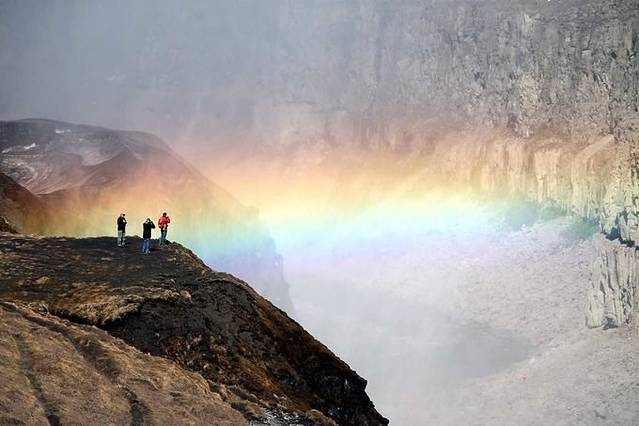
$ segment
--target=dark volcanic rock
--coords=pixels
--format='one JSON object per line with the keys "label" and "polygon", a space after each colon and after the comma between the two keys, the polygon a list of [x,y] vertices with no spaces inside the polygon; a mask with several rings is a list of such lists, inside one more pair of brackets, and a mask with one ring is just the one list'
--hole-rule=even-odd
{"label": "dark volcanic rock", "polygon": [[140,239],[134,239],[125,249],[118,249],[111,238],[74,239],[70,238],[30,238],[7,235],[0,240],[0,299],[35,304],[55,315],[82,323],[96,325],[144,352],[172,360],[183,367],[201,374],[238,409],[248,417],[262,418],[273,412],[290,413],[309,418],[321,411],[325,423],[331,418],[341,425],[379,425],[388,422],[377,413],[365,392],[366,382],[285,314],[260,296],[245,283],[227,274],[212,271],[190,251],[177,244],[172,244],[147,256],[139,253]]}

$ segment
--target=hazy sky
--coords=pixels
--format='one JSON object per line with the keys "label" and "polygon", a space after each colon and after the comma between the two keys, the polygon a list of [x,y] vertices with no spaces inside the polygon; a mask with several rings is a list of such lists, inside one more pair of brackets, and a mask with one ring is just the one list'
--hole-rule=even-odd
{"label": "hazy sky", "polygon": [[[269,62],[279,10],[277,1],[155,1],[83,1],[1,0],[0,8],[0,118],[7,119],[37,117],[151,131],[170,139],[187,130],[199,114],[206,115],[194,125],[215,127],[216,121],[231,125],[246,119],[251,110],[241,111],[242,102],[249,102]],[[232,101],[228,99],[229,88],[235,95]]]}

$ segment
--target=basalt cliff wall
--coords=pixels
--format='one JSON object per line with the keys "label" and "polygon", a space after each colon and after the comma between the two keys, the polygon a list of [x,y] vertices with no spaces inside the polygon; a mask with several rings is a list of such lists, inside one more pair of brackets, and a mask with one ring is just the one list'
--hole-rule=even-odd
{"label": "basalt cliff wall", "polygon": [[602,234],[595,236],[596,255],[592,268],[592,288],[588,291],[585,312],[585,322],[590,327],[613,327],[631,323],[638,309],[635,296],[639,282],[639,254],[635,248],[637,221],[629,193],[629,180],[624,182],[623,177],[629,178],[625,146],[609,135],[582,142],[572,142],[556,137],[523,138],[510,132],[493,130],[456,131],[440,137],[427,155],[424,179],[442,186],[460,186],[503,199],[523,198],[542,206],[557,209],[580,217],[599,225]]}
{"label": "basalt cliff wall", "polygon": [[[598,255],[593,267],[593,286],[587,297],[586,322],[590,327],[617,326],[631,322],[637,308],[634,296],[637,290],[637,255],[634,246],[639,237],[639,1],[426,1],[378,2],[365,1],[339,2],[329,11],[289,2],[284,7],[279,36],[287,48],[280,51],[288,59],[274,75],[281,77],[281,92],[266,109],[278,119],[261,119],[256,127],[284,146],[292,146],[291,139],[313,141],[328,152],[331,145],[353,144],[370,148],[424,154],[423,168],[430,182],[454,183],[505,196],[523,196],[542,205],[557,207],[599,224],[603,235],[596,239]],[[318,46],[324,46],[324,55],[311,56]],[[318,25],[303,25],[310,15]],[[302,44],[310,47],[305,51],[295,47]],[[282,115],[296,120],[281,121]]]}

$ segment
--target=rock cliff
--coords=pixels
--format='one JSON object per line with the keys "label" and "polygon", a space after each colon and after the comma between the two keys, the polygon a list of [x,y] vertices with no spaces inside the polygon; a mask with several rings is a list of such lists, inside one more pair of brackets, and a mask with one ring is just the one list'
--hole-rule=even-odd
{"label": "rock cliff", "polygon": [[[160,417],[175,404],[182,404],[171,416],[177,418],[188,410],[194,423],[208,415],[232,423],[240,411],[247,421],[311,424],[381,425],[389,423],[376,410],[365,392],[366,382],[283,312],[261,297],[245,283],[227,274],[212,271],[190,251],[175,243],[147,256],[139,253],[139,238],[125,248],[116,248],[114,238],[31,238],[3,233],[0,237],[0,300],[22,305],[1,304],[0,313],[7,321],[0,337],[5,349],[0,355],[0,365],[11,369],[12,385],[19,390],[24,406],[40,406],[37,416],[52,415],[71,421],[86,412],[80,406],[86,402],[85,397],[51,394],[64,371],[54,371],[44,358],[42,346],[51,336],[69,374],[78,374],[77,378],[63,379],[66,384],[94,376],[103,388],[105,409],[99,413],[146,418]],[[173,372],[160,383],[156,380],[163,369]],[[0,401],[7,401],[10,395],[0,389]],[[10,360],[23,359],[17,371]],[[31,312],[24,304],[44,314]],[[82,360],[78,367],[73,365],[75,359]],[[32,383],[33,391],[29,391],[27,380]],[[64,388],[73,393],[75,386]]]}
{"label": "rock cliff", "polygon": [[[635,1],[430,1],[376,2],[339,2],[329,11],[316,4],[287,3],[282,7],[285,24],[280,27],[282,66],[277,70],[282,96],[271,101],[275,118],[298,110],[297,120],[281,121],[277,132],[267,126],[268,134],[288,147],[296,139],[333,144],[351,144],[401,152],[421,152],[426,184],[452,182],[501,196],[523,196],[538,203],[559,208],[598,223],[608,238],[598,239],[598,259],[593,266],[593,288],[588,297],[586,323],[591,326],[627,324],[635,310],[636,272],[634,245],[639,239],[639,186],[638,181],[639,129],[639,4]],[[307,25],[311,16],[318,24]],[[323,55],[311,55],[322,48]]]}

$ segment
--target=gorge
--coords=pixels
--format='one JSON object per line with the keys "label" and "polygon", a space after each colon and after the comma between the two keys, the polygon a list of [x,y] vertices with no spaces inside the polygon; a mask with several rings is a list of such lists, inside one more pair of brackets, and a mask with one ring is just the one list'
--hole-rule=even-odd
{"label": "gorge", "polygon": [[[127,208],[137,220],[148,214],[129,207],[139,202],[152,211],[177,211],[174,234],[215,269],[233,272],[302,325],[366,379],[371,399],[392,424],[634,424],[639,419],[636,369],[639,213],[639,2],[632,0],[302,0],[189,2],[115,1],[112,6],[28,2],[5,5],[0,25],[0,73],[0,171],[13,201],[0,204],[8,230],[77,236],[110,235],[114,214]],[[56,222],[56,230],[24,230],[26,222]],[[37,204],[28,220],[16,213],[16,203]]]}

